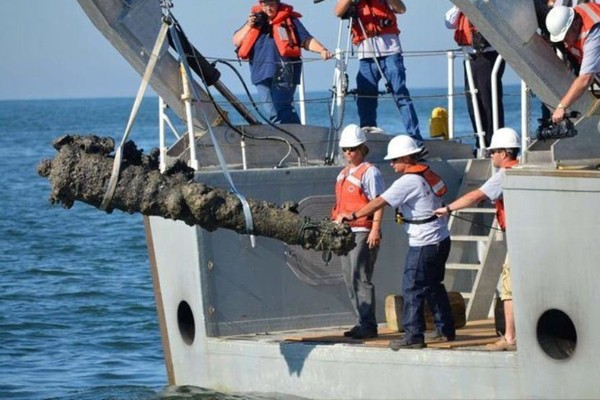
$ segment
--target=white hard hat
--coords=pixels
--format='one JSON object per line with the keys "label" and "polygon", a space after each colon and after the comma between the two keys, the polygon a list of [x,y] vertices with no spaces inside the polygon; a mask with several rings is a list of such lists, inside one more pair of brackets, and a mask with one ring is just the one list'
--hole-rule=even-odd
{"label": "white hard hat", "polygon": [[545,23],[547,28],[550,33],[550,38],[552,42],[559,42],[563,40],[567,33],[575,17],[575,11],[571,7],[561,6],[553,7],[547,15]]}
{"label": "white hard hat", "polygon": [[384,160],[392,160],[401,157],[409,155],[416,154],[422,151],[422,147],[418,146],[416,142],[409,136],[405,135],[398,135],[391,139],[388,145],[387,154],[384,158]]}
{"label": "white hard hat", "polygon": [[364,132],[358,125],[354,124],[348,124],[342,131],[339,142],[339,147],[355,147],[366,142],[367,140]]}
{"label": "white hard hat", "polygon": [[493,134],[490,146],[486,150],[501,149],[520,148],[520,141],[519,137],[517,133],[514,129],[505,127],[499,129]]}

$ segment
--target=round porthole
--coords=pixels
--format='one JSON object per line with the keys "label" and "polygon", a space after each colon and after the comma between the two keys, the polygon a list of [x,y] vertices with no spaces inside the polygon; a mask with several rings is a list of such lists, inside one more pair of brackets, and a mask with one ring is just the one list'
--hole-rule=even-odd
{"label": "round porthole", "polygon": [[190,345],[194,342],[195,336],[195,322],[192,310],[188,303],[185,301],[181,301],[178,307],[177,316],[178,324],[180,333],[183,339],[186,344]]}
{"label": "round porthole", "polygon": [[570,358],[575,352],[577,341],[577,335],[575,327],[572,321],[567,314],[562,311],[556,309],[552,309],[544,312],[538,320],[537,329],[537,339],[539,344],[545,353],[553,359],[562,360]]}

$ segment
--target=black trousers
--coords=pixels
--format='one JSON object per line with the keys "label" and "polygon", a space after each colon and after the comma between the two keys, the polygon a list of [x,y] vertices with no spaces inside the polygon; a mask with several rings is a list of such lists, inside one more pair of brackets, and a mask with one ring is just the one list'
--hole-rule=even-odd
{"label": "black trousers", "polygon": [[[490,146],[492,136],[494,132],[493,127],[492,92],[492,79],[491,74],[498,54],[495,50],[470,55],[471,67],[474,85],[478,91],[477,96],[482,128],[485,133],[485,147]],[[504,127],[503,89],[501,80],[505,69],[505,63],[503,59],[497,76],[498,88],[497,99],[498,97],[498,114],[499,128]],[[469,90],[470,90],[465,67],[465,88],[469,115],[472,123],[473,131],[477,132],[473,107]],[[479,141],[477,141],[476,147],[479,148]]]}

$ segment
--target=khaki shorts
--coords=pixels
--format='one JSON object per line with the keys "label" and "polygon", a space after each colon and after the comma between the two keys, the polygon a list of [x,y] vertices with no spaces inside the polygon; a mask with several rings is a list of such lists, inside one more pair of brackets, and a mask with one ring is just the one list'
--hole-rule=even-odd
{"label": "khaki shorts", "polygon": [[501,285],[500,296],[501,300],[512,300],[512,289],[510,273],[510,265],[507,258],[503,266],[500,278]]}

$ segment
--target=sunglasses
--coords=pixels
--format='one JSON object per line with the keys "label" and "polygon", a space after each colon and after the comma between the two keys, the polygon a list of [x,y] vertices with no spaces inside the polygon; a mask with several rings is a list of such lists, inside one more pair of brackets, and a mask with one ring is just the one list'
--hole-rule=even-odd
{"label": "sunglasses", "polygon": [[360,147],[360,145],[353,147],[343,147],[342,150],[344,152],[353,152],[359,149]]}

